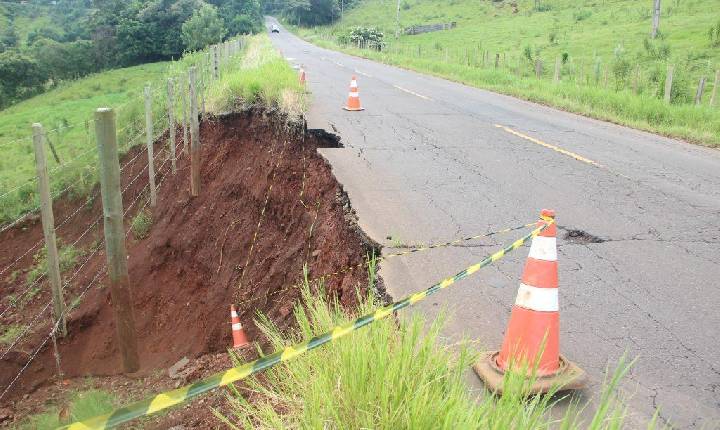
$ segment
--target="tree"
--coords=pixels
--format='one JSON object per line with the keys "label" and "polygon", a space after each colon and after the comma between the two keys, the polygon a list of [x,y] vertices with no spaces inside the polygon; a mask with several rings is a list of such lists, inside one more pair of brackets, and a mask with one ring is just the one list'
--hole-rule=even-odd
{"label": "tree", "polygon": [[47,79],[37,61],[27,56],[21,54],[13,50],[0,53],[0,76],[2,76],[0,83],[0,107],[4,107],[19,99],[35,94],[41,91],[44,83]]}
{"label": "tree", "polygon": [[182,38],[187,48],[192,51],[199,50],[211,44],[221,42],[226,33],[226,29],[223,20],[218,14],[217,8],[213,5],[205,4],[191,16],[192,17],[182,24]]}

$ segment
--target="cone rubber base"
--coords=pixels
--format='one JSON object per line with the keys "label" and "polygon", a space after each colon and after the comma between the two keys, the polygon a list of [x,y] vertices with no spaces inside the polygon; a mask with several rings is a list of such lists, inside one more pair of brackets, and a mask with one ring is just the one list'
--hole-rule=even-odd
{"label": "cone rubber base", "polygon": [[355,108],[343,107],[344,110],[349,111],[362,111],[366,109],[362,108]]}
{"label": "cone rubber base", "polygon": [[[576,365],[560,355],[560,369],[554,374],[543,376],[537,376],[535,381],[530,390],[530,394],[542,394],[546,393],[556,386],[558,391],[572,390],[583,388],[586,384],[586,373]],[[496,358],[499,351],[481,353],[479,361],[473,366],[473,369],[489,390],[499,395],[503,395],[503,386],[504,372],[496,365]]]}

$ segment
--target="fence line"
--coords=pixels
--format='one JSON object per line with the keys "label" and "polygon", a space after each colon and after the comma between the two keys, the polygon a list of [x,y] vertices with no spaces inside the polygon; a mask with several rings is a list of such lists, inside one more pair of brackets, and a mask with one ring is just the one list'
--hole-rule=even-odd
{"label": "fence line", "polygon": [[[138,190],[128,206],[123,209],[122,217],[129,225],[122,236],[128,237],[132,230],[132,224],[127,218],[132,211],[144,211],[151,201],[147,200],[138,208],[138,202],[145,197],[151,181],[158,177],[158,192],[173,169],[174,160],[168,156],[172,149],[166,146],[171,139],[161,140],[166,132],[177,134],[177,127],[182,126],[187,131],[184,121],[178,122],[185,114],[189,88],[184,86],[187,67],[199,66],[200,92],[194,95],[196,103],[198,98],[204,99],[214,80],[209,77],[211,71],[203,66],[204,57],[200,56],[182,64],[176,63],[177,67],[165,78],[176,79],[175,98],[167,93],[168,80],[162,80],[159,85],[152,85],[147,92],[149,96],[145,111],[147,117],[154,116],[153,120],[142,124],[141,96],[133,96],[112,111],[123,113],[128,118],[120,129],[113,127],[123,150],[134,147],[144,137],[151,142],[123,162],[120,172],[130,168],[138,169],[120,191],[120,195],[126,195],[125,199],[130,200],[127,194],[148,169],[151,163],[160,163],[155,175],[146,178],[148,183]],[[94,118],[70,124],[66,123],[42,133],[58,165],[49,170],[51,177],[63,182],[59,190],[52,194],[52,200],[66,194],[69,190],[82,184],[88,179],[87,171],[81,166],[93,159],[93,153],[98,150],[93,142],[98,137],[90,131],[90,124],[97,124]],[[43,317],[53,302],[49,301],[37,314],[23,321],[28,321],[0,357],[0,361],[31,334],[36,333]],[[59,317],[51,327],[50,332],[1,394],[0,399],[4,397],[51,339],[56,346],[55,337],[61,320]],[[72,284],[101,251],[105,239],[101,239],[73,270],[61,283],[68,292]],[[85,201],[69,211],[62,221],[53,228],[55,232],[68,225],[83,209],[92,205],[101,191],[96,188]],[[106,270],[103,263],[100,269],[69,307],[60,312],[63,318],[78,306],[89,289]],[[104,220],[101,214],[88,224],[67,247],[75,247]],[[1,276],[41,247],[44,240],[39,240],[0,271]],[[38,288],[48,277],[46,272],[40,274],[17,296],[17,300],[24,300],[32,290]],[[240,53],[229,44],[225,48],[219,72],[226,73],[235,55]],[[31,177],[10,190],[4,191],[0,198],[5,198],[33,184],[38,178]],[[23,209],[24,213],[8,225],[2,227],[1,234],[16,225],[39,208]],[[188,140],[184,136],[175,159],[181,159],[183,154],[187,154]],[[0,317],[18,310],[13,304],[9,305],[0,313]],[[144,155],[150,155],[145,165],[140,168],[136,165],[138,158]],[[27,137],[4,143],[8,145],[31,139]],[[58,372],[62,372],[58,352],[55,347]],[[70,138],[65,139],[64,132],[74,129],[78,131],[70,133]],[[98,166],[93,162],[90,172],[98,172]],[[152,148],[161,141],[159,148],[153,155]],[[78,153],[75,149],[89,146]],[[71,151],[72,155],[68,157],[66,151]],[[66,178],[76,176],[73,181]],[[81,126],[86,130],[82,135]],[[174,115],[179,110],[182,115]]]}

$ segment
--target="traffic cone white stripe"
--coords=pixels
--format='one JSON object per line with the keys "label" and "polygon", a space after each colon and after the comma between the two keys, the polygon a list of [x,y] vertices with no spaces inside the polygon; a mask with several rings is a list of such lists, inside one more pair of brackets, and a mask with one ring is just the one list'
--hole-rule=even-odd
{"label": "traffic cone white stripe", "polygon": [[537,236],[532,240],[529,257],[539,260],[550,261],[557,261],[556,237],[549,237]]}
{"label": "traffic cone white stripe", "polygon": [[232,326],[232,330],[241,330],[242,328],[242,327],[241,323],[233,323]]}
{"label": "traffic cone white stripe", "polygon": [[541,312],[555,312],[559,311],[558,288],[540,288],[527,285],[521,283],[519,287],[515,303],[515,305],[531,310]]}
{"label": "traffic cone white stripe", "polygon": [[350,92],[349,95],[349,97],[358,98],[359,96],[359,94],[354,92]]}
{"label": "traffic cone white stripe", "polygon": [[236,311],[234,310],[232,310],[231,313],[231,318],[239,317],[238,316],[238,315]]}

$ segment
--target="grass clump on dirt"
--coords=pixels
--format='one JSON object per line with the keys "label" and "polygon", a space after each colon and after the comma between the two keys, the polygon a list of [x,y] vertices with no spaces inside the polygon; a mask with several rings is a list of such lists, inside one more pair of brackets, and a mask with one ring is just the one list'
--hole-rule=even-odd
{"label": "grass clump on dirt", "polygon": [[299,118],[306,109],[306,101],[304,89],[300,84],[297,72],[292,69],[284,58],[272,45],[268,35],[260,34],[247,39],[248,44],[244,56],[235,60],[239,62],[239,67],[234,67],[228,72],[223,74],[219,82],[210,87],[208,103],[209,112],[222,113],[237,110],[245,106],[256,104],[262,104],[269,107],[277,107],[292,118]]}
{"label": "grass clump on dirt", "polygon": [[23,326],[16,324],[12,324],[12,325],[0,327],[0,345],[6,346],[12,344],[24,330]]}
{"label": "grass clump on dirt", "polygon": [[[395,38],[395,4],[377,0],[364,0],[344,14],[345,19],[331,26],[296,30],[300,35],[321,46],[338,49],[379,61],[412,69],[593,117],[710,146],[720,146],[720,90],[713,89],[716,72],[720,67],[720,52],[713,38],[717,28],[717,17],[706,12],[717,5],[713,0],[662,2],[659,38],[650,39],[653,3],[622,0],[603,4],[590,0],[556,0],[539,3],[529,0],[513,2],[475,2],[468,0],[433,1],[405,0],[400,15],[402,28],[423,24],[458,22],[455,29]],[[384,32],[387,45],[382,52],[338,43],[356,26],[377,27]],[[670,105],[663,101],[668,64],[674,67],[673,86]],[[695,106],[694,100],[700,77],[706,78],[705,90],[699,106]],[[559,60],[559,82],[554,82],[555,61]],[[717,91],[714,107],[710,105],[713,90]],[[539,60],[541,79],[535,76]]]}
{"label": "grass clump on dirt", "polygon": [[67,405],[61,409],[56,406],[48,408],[45,412],[27,417],[23,422],[19,424],[18,428],[22,430],[53,430],[61,426],[111,412],[116,405],[117,400],[112,394],[102,390],[93,389],[85,391],[77,392],[72,395]]}
{"label": "grass clump on dirt", "polygon": [[[228,395],[229,408],[214,413],[229,427],[239,429],[267,428],[380,429],[409,428],[479,428],[496,429],[505,428],[540,429],[553,428],[574,429],[578,428],[609,429],[622,428],[624,412],[614,391],[628,367],[622,360],[619,369],[607,383],[599,405],[588,427],[582,421],[577,403],[571,402],[563,418],[551,417],[550,410],[557,400],[552,395],[527,397],[528,381],[514,373],[506,376],[505,395],[499,398],[486,393],[475,399],[465,382],[465,374],[477,356],[465,342],[456,351],[439,345],[439,337],[445,318],[441,316],[428,327],[418,314],[406,318],[381,320],[344,338],[268,370],[260,378],[249,380],[247,389],[239,390],[233,387]],[[306,281],[302,293],[304,305],[294,309],[299,329],[289,335],[283,333],[265,318],[261,318],[260,327],[275,349],[319,335],[349,320],[373,311],[380,304],[370,296],[362,301],[356,312],[350,314],[334,300],[326,300],[324,294],[312,291]]]}
{"label": "grass clump on dirt", "polygon": [[152,226],[153,221],[151,213],[147,210],[142,210],[132,219],[131,224],[131,229],[136,240],[140,240],[146,238]]}
{"label": "grass clump on dirt", "polygon": [[[75,246],[71,245],[63,245],[62,243],[58,243],[58,248],[59,266],[61,273],[73,267],[76,263],[78,258],[83,255],[83,251]],[[47,274],[47,251],[46,247],[42,247],[34,256],[34,266],[28,273],[26,280],[27,285],[31,284],[40,277]]]}

